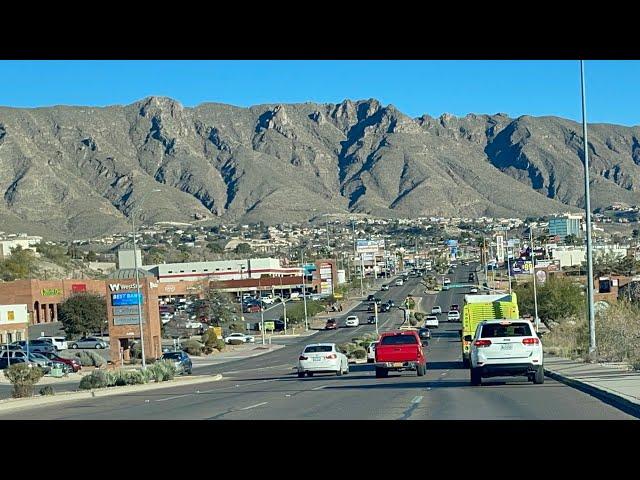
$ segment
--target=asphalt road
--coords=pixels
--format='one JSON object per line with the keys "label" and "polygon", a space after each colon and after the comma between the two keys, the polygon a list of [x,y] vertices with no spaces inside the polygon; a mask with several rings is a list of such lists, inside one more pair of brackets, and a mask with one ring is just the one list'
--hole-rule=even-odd
{"label": "asphalt road", "polygon": [[[441,318],[440,328],[434,331],[427,350],[428,368],[425,377],[417,377],[414,372],[391,373],[388,378],[377,380],[370,365],[352,365],[350,374],[345,376],[321,375],[299,379],[292,368],[303,345],[314,342],[344,342],[361,333],[375,330],[372,325],[321,332],[309,338],[291,340],[287,346],[272,353],[252,358],[201,368],[197,373],[224,373],[223,381],[193,386],[186,386],[108,397],[103,397],[2,414],[0,418],[41,419],[423,419],[628,419],[634,418],[590,396],[547,378],[544,385],[534,385],[519,377],[485,379],[480,387],[470,387],[468,370],[463,368],[460,360],[459,323],[447,323],[445,313]],[[424,298],[423,305],[426,309],[437,303],[446,312],[451,303],[462,304],[463,291],[454,289]],[[384,299],[393,298],[397,305],[409,293],[422,294],[423,289],[415,278],[404,285],[379,294]],[[380,314],[380,330],[396,328],[402,321],[402,312],[396,308],[392,312]],[[450,280],[466,283],[469,267],[460,267]],[[356,313],[364,320],[368,314],[365,305]],[[338,321],[343,325],[344,315]]]}

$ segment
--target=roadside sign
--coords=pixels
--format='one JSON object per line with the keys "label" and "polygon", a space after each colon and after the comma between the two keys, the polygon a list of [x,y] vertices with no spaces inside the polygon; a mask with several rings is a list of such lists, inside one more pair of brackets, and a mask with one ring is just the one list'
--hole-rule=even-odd
{"label": "roadside sign", "polygon": [[265,329],[268,330],[275,330],[275,322],[273,321],[265,321],[264,324]]}

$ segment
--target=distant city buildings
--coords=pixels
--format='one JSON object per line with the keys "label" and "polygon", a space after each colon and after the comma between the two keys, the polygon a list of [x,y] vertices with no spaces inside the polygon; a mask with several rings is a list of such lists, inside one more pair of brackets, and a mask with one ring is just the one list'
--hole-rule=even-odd
{"label": "distant city buildings", "polygon": [[548,225],[550,236],[557,236],[564,240],[568,235],[572,235],[576,237],[582,237],[582,231],[581,227],[582,217],[581,215],[573,215],[570,214],[562,216],[556,217],[550,219]]}

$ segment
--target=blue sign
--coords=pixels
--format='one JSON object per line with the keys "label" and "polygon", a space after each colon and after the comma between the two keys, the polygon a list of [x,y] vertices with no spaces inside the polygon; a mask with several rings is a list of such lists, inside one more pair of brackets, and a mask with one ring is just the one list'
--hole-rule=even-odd
{"label": "blue sign", "polygon": [[141,293],[138,297],[138,293],[133,292],[131,293],[116,293],[112,295],[112,306],[136,305],[143,303],[143,297]]}

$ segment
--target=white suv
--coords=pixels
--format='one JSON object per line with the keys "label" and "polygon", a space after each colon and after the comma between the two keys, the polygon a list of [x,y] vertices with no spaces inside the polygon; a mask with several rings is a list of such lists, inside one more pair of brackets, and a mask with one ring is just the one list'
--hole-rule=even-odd
{"label": "white suv", "polygon": [[440,306],[433,306],[431,310],[431,314],[433,315],[442,314],[442,310]]}
{"label": "white suv", "polygon": [[359,319],[357,316],[353,315],[352,316],[348,316],[346,319],[345,324],[346,327],[355,327],[359,326]]}
{"label": "white suv", "polygon": [[517,320],[491,320],[480,323],[476,330],[470,353],[471,363],[471,385],[480,385],[483,378],[499,376],[527,376],[529,380],[536,384],[544,383],[543,351],[541,342],[530,321],[519,319]]}

